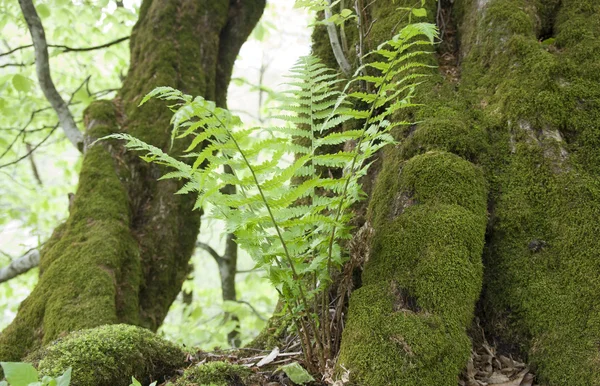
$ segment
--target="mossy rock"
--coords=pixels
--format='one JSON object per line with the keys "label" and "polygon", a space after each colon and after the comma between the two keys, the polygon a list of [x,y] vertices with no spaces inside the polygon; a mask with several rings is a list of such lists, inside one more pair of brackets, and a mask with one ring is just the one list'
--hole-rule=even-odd
{"label": "mossy rock", "polygon": [[57,376],[63,373],[68,367],[72,367],[73,371],[71,386],[129,386],[132,375],[143,384],[147,384],[155,380],[162,380],[166,375],[170,375],[176,369],[184,366],[185,355],[181,348],[146,329],[130,325],[106,325],[97,328],[77,331],[63,338],[59,339],[31,355],[27,360],[37,365],[39,373],[43,375]]}
{"label": "mossy rock", "polygon": [[220,361],[215,361],[192,367],[186,370],[183,375],[177,380],[173,386],[202,386],[206,385],[215,386],[245,386],[244,379],[248,377],[252,374],[251,370],[245,367]]}

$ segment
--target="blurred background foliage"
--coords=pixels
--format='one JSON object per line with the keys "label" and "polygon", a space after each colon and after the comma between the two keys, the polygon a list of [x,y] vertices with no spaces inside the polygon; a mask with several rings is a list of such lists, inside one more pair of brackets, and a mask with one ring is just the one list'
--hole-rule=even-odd
{"label": "blurred background foliage", "polygon": [[[57,124],[58,120],[38,86],[30,37],[16,0],[0,0],[0,269],[32,248],[39,248],[50,236],[54,228],[68,217],[68,194],[76,189],[81,156],[68,141]],[[83,131],[82,112],[92,100],[113,98],[127,72],[129,61],[128,37],[137,18],[140,0],[36,0],[35,5],[46,31],[53,81]],[[237,291],[239,302],[222,303],[218,265],[204,250],[198,248],[192,258],[193,271],[159,331],[170,339],[189,346],[211,349],[216,346],[227,348],[227,335],[236,325],[224,318],[226,312],[235,313],[240,319],[242,344],[248,342],[260,331],[271,314],[277,299],[276,293],[261,272],[253,270],[253,261],[242,251],[238,260]],[[308,53],[310,37],[310,16],[304,11],[293,7],[293,2],[288,0],[270,0],[262,19],[241,51],[235,66],[228,101],[229,108],[243,119],[245,124],[254,126],[266,123],[266,113],[282,88],[283,76],[299,57]],[[6,327],[15,316],[19,303],[27,296],[37,281],[37,268],[0,285],[0,330]],[[204,216],[199,240],[210,245],[217,251],[223,251],[225,237],[223,224]],[[108,47],[84,51],[79,49],[102,45]]]}

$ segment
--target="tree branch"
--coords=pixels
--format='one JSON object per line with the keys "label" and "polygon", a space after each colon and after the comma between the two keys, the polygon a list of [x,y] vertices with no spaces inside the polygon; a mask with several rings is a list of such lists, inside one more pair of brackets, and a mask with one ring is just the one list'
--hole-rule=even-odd
{"label": "tree branch", "polygon": [[7,266],[0,269],[0,283],[5,282],[21,274],[26,272],[35,267],[39,264],[40,258],[40,254],[38,249],[32,249],[22,256],[14,260]]}
{"label": "tree branch", "polygon": [[243,300],[235,300],[235,302],[247,305],[257,317],[263,321],[267,322],[267,319],[258,312],[251,303],[248,302]]}
{"label": "tree branch", "polygon": [[24,155],[13,161],[0,165],[0,169],[8,166],[13,165],[21,161],[26,158],[36,150],[44,143],[49,139],[56,130],[58,128],[58,124],[53,127],[53,128],[49,134],[37,144],[29,151]]}
{"label": "tree branch", "polygon": [[55,48],[60,48],[63,50],[59,53],[76,52],[83,52],[106,48],[130,39],[130,36],[125,36],[103,44],[95,46],[87,47],[81,47],[79,48],[75,47],[71,47],[64,45],[57,45],[51,44],[47,46]]}
{"label": "tree branch", "polygon": [[208,252],[213,258],[214,258],[218,265],[222,264],[223,258],[209,245],[202,242],[198,242],[197,241],[196,246],[201,248]]}
{"label": "tree branch", "polygon": [[[59,53],[76,52],[82,52],[89,51],[106,48],[124,41],[129,40],[130,36],[125,36],[114,40],[110,42],[96,46],[86,47],[71,47],[64,45],[50,44],[46,45],[51,48],[59,48],[63,50]],[[10,55],[16,52],[21,50],[26,49],[33,47],[33,44],[28,45],[20,46],[3,53],[0,53],[0,57]]]}
{"label": "tree branch", "polygon": [[[20,131],[19,132],[12,142],[4,151],[0,156],[0,160],[7,154],[17,141],[22,134],[24,137],[26,132],[32,132],[39,131],[45,129],[51,128],[52,130],[48,136],[43,139],[40,143],[34,147],[28,150],[28,152],[24,156],[20,158],[15,161],[0,165],[0,168],[15,164],[24,159],[31,154],[52,135],[58,126],[58,124],[51,126],[45,126],[41,129],[35,129],[27,131],[27,127],[32,123],[34,118],[37,114],[42,112],[51,108],[52,107],[45,107],[32,112],[28,121],[21,129],[16,129]],[[74,97],[77,92],[85,85],[89,82],[91,76],[88,76],[76,90],[72,92],[69,100],[67,106],[71,105]]]}
{"label": "tree branch", "polygon": [[29,29],[31,35],[35,53],[36,71],[40,86],[46,98],[50,103],[57,114],[61,126],[66,136],[79,151],[83,151],[83,135],[79,130],[67,105],[56,89],[51,77],[48,53],[48,48],[43,27],[41,21],[33,4],[32,0],[19,0],[20,7]]}

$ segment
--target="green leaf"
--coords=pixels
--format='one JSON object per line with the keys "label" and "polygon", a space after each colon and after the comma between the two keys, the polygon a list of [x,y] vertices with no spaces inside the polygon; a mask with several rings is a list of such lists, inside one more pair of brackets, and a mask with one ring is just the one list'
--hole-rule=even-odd
{"label": "green leaf", "polygon": [[6,380],[10,383],[11,386],[27,386],[31,383],[38,382],[38,374],[36,369],[32,365],[28,363],[18,362],[0,362],[0,364],[3,368]]}
{"label": "green leaf", "polygon": [[132,384],[131,382],[130,386],[142,386],[140,382],[138,381],[132,376]]}
{"label": "green leaf", "polygon": [[47,18],[50,16],[51,12],[49,7],[45,4],[40,4],[36,7],[39,15],[41,19]]}
{"label": "green leaf", "polygon": [[57,382],[56,386],[69,386],[71,379],[72,368],[70,366],[61,376],[57,378]]}
{"label": "green leaf", "polygon": [[[43,376],[41,384],[44,386],[57,386],[57,380],[49,376]],[[32,384],[28,385],[31,386],[31,385]]]}
{"label": "green leaf", "polygon": [[347,18],[353,14],[353,12],[349,9],[345,8],[347,9],[343,9],[340,13],[340,16],[343,18]]}
{"label": "green leaf", "polygon": [[427,10],[424,8],[414,8],[413,7],[412,12],[415,17],[426,17],[427,15]]}
{"label": "green leaf", "polygon": [[315,381],[313,377],[297,362],[293,362],[293,363],[282,366],[276,370],[281,370],[289,377],[292,382],[299,384],[303,384]]}
{"label": "green leaf", "polygon": [[22,92],[29,92],[31,88],[31,80],[28,78],[20,74],[15,74],[12,79],[12,82],[13,86],[17,91]]}

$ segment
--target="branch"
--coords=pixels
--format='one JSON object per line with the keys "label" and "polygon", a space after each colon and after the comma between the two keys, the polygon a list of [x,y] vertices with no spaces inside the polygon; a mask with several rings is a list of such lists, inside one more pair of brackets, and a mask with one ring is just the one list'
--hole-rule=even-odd
{"label": "branch", "polygon": [[76,48],[63,45],[56,45],[50,44],[49,47],[56,48],[60,48],[63,50],[59,53],[74,52],[84,52],[89,51],[106,48],[116,44],[118,44],[129,39],[131,36],[125,36],[103,44],[96,46]]}
{"label": "branch", "polygon": [[66,136],[77,149],[83,151],[83,135],[79,130],[68,107],[65,102],[57,91],[51,77],[48,54],[48,50],[44,30],[40,19],[31,0],[18,0],[23,14],[26,21],[31,35],[35,53],[36,71],[40,86],[44,94],[57,114],[61,126]]}
{"label": "branch", "polygon": [[0,283],[5,282],[17,276],[26,272],[35,267],[39,264],[40,258],[40,254],[38,249],[32,249],[22,256],[14,260],[7,266],[0,269]]}
{"label": "branch", "polygon": [[197,241],[196,246],[201,248],[208,252],[215,260],[219,265],[222,263],[223,259],[211,246],[202,242],[198,242]]}
{"label": "branch", "polygon": [[[86,47],[70,47],[65,45],[49,44],[46,46],[53,48],[60,48],[63,50],[59,53],[76,52],[82,52],[89,51],[106,48],[116,44],[120,43],[129,39],[131,37],[127,36],[126,37],[122,37],[107,43],[96,46]],[[29,45],[20,46],[4,53],[0,53],[0,57],[6,56],[14,53],[15,52],[33,47],[33,43]]]}
{"label": "branch", "polygon": [[[4,157],[7,154],[17,141],[19,137],[27,132],[33,132],[51,128],[52,130],[48,136],[43,139],[40,143],[31,149],[28,149],[28,152],[22,157],[13,162],[7,163],[0,166],[2,168],[10,165],[15,164],[24,159],[31,154],[52,135],[58,126],[58,124],[51,126],[45,126],[41,129],[37,129],[26,131],[27,127],[32,123],[34,118],[37,114],[49,109],[51,107],[45,107],[32,112],[28,121],[19,131],[20,131],[9,146],[5,150],[1,155],[0,153],[0,159]],[[69,100],[67,106],[71,105],[74,97],[77,92],[85,85],[89,82],[91,76],[88,76],[76,90],[72,92]]]}
{"label": "branch", "polygon": [[13,53],[24,49],[33,47],[33,44],[29,44],[29,45],[20,46],[10,50],[4,53],[1,53],[0,56],[1,57],[9,55]]}
{"label": "branch", "polygon": [[33,62],[31,63],[8,63],[1,65],[0,64],[0,68],[13,67],[24,67],[29,66],[34,64]]}
{"label": "branch", "polygon": [[242,300],[235,300],[235,302],[247,305],[257,317],[263,321],[267,322],[267,319],[258,312],[249,302]]}
{"label": "branch", "polygon": [[[326,21],[325,22],[331,46],[336,60],[341,69],[346,76],[350,76],[352,69],[343,52],[338,35],[337,29],[334,23]],[[331,8],[331,0],[327,0],[329,6],[325,7],[325,18],[326,20],[332,17]]]}
{"label": "branch", "polygon": [[41,141],[29,150],[26,154],[15,160],[4,164],[0,165],[0,169],[8,166],[13,165],[21,161],[26,158],[36,150],[44,143],[49,139],[56,130],[58,128],[58,124],[53,127],[53,128],[49,134]]}
{"label": "branch", "polygon": [[26,142],[26,148],[30,155],[29,157],[32,170],[32,171],[37,182],[41,187],[43,184],[34,159],[33,154],[32,147],[30,143]]}

